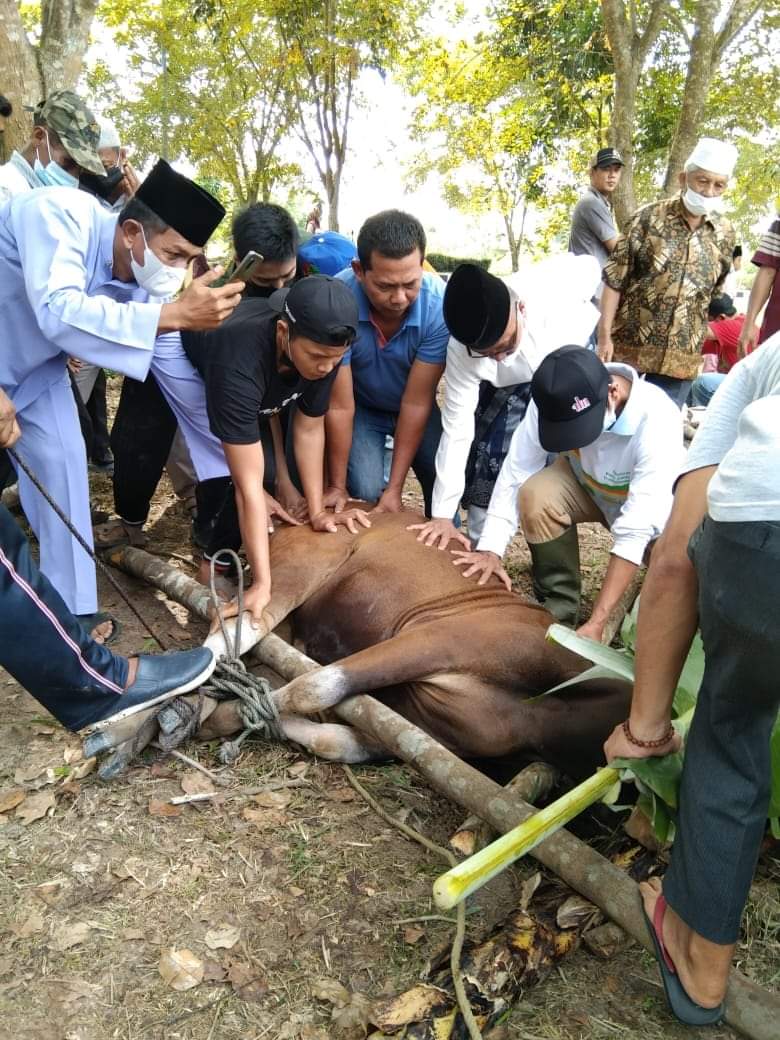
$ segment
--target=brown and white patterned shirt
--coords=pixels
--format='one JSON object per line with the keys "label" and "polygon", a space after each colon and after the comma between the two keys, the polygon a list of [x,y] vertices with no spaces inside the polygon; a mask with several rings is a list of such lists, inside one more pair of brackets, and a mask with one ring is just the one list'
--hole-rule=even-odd
{"label": "brown and white patterned shirt", "polygon": [[613,326],[614,361],[630,364],[639,371],[686,380],[696,377],[701,361],[701,346],[706,332],[707,314],[711,299],[720,294],[731,266],[735,237],[734,229],[725,218],[715,215],[708,217],[693,231],[687,222],[680,195],[643,207],[635,213],[626,231],[621,236],[602,273],[603,281],[621,295]]}

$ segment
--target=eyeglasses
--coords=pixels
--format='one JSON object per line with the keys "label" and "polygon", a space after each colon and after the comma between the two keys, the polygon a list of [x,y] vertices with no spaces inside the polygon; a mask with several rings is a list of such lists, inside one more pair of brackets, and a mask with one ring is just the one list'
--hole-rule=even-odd
{"label": "eyeglasses", "polygon": [[518,337],[519,317],[524,311],[524,307],[521,302],[517,301],[514,311],[515,317],[514,327],[509,332],[504,334],[498,342],[487,348],[480,350],[464,344],[469,357],[477,359],[491,359],[511,352],[517,344]]}

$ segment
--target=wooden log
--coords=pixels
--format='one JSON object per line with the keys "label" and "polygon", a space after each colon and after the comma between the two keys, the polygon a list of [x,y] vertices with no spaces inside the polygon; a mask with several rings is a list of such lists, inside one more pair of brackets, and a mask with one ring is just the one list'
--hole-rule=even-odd
{"label": "wooden log", "polygon": [[[417,727],[369,695],[359,695],[341,702],[334,710],[337,716],[383,744],[389,751],[418,770],[442,794],[489,822],[499,833],[505,833],[537,811],[516,793],[504,788],[454,755]],[[566,883],[602,909],[606,915],[649,951],[652,947],[641,910],[636,884],[596,851],[564,830],[543,841],[530,853]],[[725,1008],[725,1022],[753,1040],[776,1040],[780,1010],[780,995],[766,991],[732,969]],[[208,618],[210,605],[209,592],[197,582],[140,549],[124,547],[110,554],[111,562],[135,576],[148,581],[201,618]],[[314,661],[271,633],[252,650],[252,657],[274,669],[288,681],[319,666]]]}

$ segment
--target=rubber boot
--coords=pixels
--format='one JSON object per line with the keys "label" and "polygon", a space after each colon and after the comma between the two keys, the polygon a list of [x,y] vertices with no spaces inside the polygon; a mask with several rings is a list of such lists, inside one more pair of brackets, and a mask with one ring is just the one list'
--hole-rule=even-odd
{"label": "rubber boot", "polygon": [[560,623],[573,627],[577,625],[580,605],[581,587],[579,564],[579,550],[576,526],[572,526],[556,539],[544,543],[529,544],[531,558],[534,591],[537,598]]}

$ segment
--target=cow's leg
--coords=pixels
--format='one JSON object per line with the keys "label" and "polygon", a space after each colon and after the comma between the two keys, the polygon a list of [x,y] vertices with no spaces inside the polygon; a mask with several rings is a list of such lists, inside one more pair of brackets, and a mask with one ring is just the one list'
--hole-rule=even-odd
{"label": "cow's leg", "polygon": [[329,708],[351,695],[420,680],[450,668],[463,669],[464,663],[462,652],[458,653],[457,640],[452,639],[446,628],[441,634],[431,635],[435,623],[403,632],[393,637],[332,664],[298,677],[274,692],[273,697],[280,712],[309,715]]}
{"label": "cow's leg", "polygon": [[[294,715],[282,715],[279,720],[281,729],[286,739],[327,760],[354,764],[387,759],[389,755],[382,745],[359,733],[352,727],[343,724],[321,723]],[[236,699],[220,703],[197,732],[197,739],[208,740],[233,736],[244,728],[239,712],[239,703]]]}

